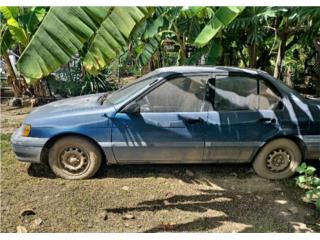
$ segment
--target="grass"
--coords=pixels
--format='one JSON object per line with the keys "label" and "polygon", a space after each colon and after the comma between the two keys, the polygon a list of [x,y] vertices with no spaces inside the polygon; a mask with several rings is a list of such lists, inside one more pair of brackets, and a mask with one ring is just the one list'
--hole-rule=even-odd
{"label": "grass", "polygon": [[[7,111],[3,114],[7,120],[2,122],[2,129],[5,133],[1,135],[1,232],[16,232],[16,227],[20,225],[25,227],[30,232],[157,232],[161,231],[192,232],[302,232],[319,231],[315,224],[319,216],[312,206],[306,204],[301,201],[302,191],[294,185],[294,179],[279,181],[270,181],[257,177],[253,172],[250,165],[169,165],[109,166],[93,179],[82,181],[71,181],[55,178],[47,167],[18,162],[10,148],[11,125],[20,125],[23,118],[18,111]],[[25,209],[32,209],[36,215],[22,217],[20,213]],[[35,226],[33,221],[39,217],[43,221],[39,226]],[[132,214],[135,219],[127,220],[123,219],[125,214]],[[187,168],[193,172],[194,176],[186,174]],[[103,219],[107,213],[107,220]]]}
{"label": "grass", "polygon": [[2,164],[7,165],[10,158],[12,158],[12,152],[10,146],[10,140],[11,134],[1,134],[1,162]]}

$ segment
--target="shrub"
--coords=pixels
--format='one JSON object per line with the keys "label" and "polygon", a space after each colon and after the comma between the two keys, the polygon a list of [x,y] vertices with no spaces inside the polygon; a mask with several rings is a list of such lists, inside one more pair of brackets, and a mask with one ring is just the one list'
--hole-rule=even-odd
{"label": "shrub", "polygon": [[296,178],[296,182],[298,186],[305,190],[305,194],[303,198],[303,201],[309,203],[315,204],[316,208],[316,209],[320,211],[320,179],[317,175],[317,170],[314,166],[309,166],[305,163],[303,163],[298,167],[297,172],[301,175]]}

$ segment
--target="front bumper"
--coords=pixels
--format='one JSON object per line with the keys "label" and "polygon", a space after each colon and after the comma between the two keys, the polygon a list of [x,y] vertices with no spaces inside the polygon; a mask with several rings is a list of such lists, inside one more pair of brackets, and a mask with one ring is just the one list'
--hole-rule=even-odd
{"label": "front bumper", "polygon": [[48,138],[44,138],[24,137],[22,135],[22,128],[18,128],[12,135],[11,138],[11,142],[12,148],[16,155],[16,157],[19,161],[37,163],[41,163],[41,154],[43,147],[48,140]]}

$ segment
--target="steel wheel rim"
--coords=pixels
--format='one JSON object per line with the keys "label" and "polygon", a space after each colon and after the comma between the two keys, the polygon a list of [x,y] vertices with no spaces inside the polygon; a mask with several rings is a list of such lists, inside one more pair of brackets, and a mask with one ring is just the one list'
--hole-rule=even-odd
{"label": "steel wheel rim", "polygon": [[293,156],[289,150],[283,148],[279,148],[272,151],[267,155],[266,161],[266,165],[268,170],[274,173],[278,173],[282,172],[288,168],[293,159]]}
{"label": "steel wheel rim", "polygon": [[59,160],[60,165],[65,172],[72,175],[79,175],[86,171],[88,169],[89,165],[89,157],[88,153],[81,148],[77,146],[69,146],[64,149],[60,155]]}

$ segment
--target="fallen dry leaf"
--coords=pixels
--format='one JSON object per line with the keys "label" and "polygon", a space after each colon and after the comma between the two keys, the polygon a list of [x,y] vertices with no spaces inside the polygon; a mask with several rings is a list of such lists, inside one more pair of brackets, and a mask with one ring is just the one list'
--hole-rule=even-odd
{"label": "fallen dry leaf", "polygon": [[17,228],[17,233],[27,233],[27,231],[26,227],[22,226],[18,225],[20,226],[17,226],[16,230]]}

